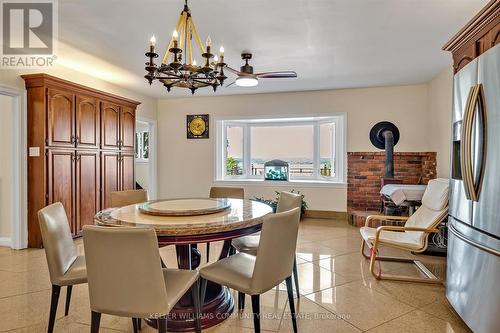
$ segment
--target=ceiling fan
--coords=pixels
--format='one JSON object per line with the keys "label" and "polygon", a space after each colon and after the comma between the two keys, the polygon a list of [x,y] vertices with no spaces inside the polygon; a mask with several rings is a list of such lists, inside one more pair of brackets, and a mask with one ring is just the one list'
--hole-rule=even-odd
{"label": "ceiling fan", "polygon": [[252,53],[244,51],[241,55],[241,58],[245,61],[245,65],[241,66],[239,71],[232,68],[226,65],[225,67],[231,72],[238,76],[235,81],[225,87],[228,87],[234,84],[241,87],[252,87],[258,85],[258,79],[281,78],[296,78],[298,74],[294,71],[278,71],[258,73],[253,73],[253,67],[248,63],[251,58],[252,60]]}

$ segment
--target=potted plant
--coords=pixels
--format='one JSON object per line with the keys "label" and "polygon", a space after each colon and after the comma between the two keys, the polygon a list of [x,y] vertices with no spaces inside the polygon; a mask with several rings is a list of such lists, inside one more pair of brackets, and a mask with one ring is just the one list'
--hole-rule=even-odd
{"label": "potted plant", "polygon": [[[254,200],[265,203],[272,207],[273,208],[273,212],[276,212],[278,202],[280,194],[280,192],[279,191],[275,191],[276,195],[276,199],[266,199],[263,197],[254,197]],[[308,207],[308,205],[304,198],[305,197],[300,191],[293,189],[289,192],[293,193],[298,194],[302,196],[301,215],[301,219],[305,212]]]}

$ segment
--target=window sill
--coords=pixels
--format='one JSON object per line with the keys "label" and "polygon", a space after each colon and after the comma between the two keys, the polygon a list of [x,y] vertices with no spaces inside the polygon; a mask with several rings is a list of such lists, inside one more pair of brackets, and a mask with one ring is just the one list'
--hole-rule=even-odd
{"label": "window sill", "polygon": [[317,187],[340,188],[347,188],[347,183],[341,182],[337,182],[317,180],[299,180],[281,181],[277,181],[258,179],[226,179],[222,180],[215,180],[213,185],[232,185],[253,186],[286,187],[295,186],[304,188],[305,187]]}

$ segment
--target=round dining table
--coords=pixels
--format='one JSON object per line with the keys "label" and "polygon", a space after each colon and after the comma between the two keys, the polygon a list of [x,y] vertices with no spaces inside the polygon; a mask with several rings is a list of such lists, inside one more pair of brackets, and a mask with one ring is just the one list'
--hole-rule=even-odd
{"label": "round dining table", "polygon": [[[197,269],[201,261],[201,256],[196,244],[219,241],[224,241],[219,260],[228,256],[230,251],[232,239],[258,232],[261,228],[264,216],[272,212],[272,208],[267,204],[253,200],[241,199],[219,199],[195,198],[193,199],[180,199],[158,200],[116,208],[108,208],[97,213],[95,217],[95,225],[118,227],[123,226],[152,228],[156,231],[159,247],[175,245],[176,249],[177,263],[179,269]],[[206,328],[216,325],[229,317],[234,308],[234,300],[227,287],[208,281],[205,298],[203,302],[202,319],[202,327]],[[181,332],[194,331],[194,308],[189,292],[180,299],[171,311],[167,319],[168,330]],[[152,209],[161,206],[170,208],[174,206],[186,208],[186,215],[174,210],[175,214],[166,216],[161,214],[161,210]],[[212,213],[203,213],[207,205],[207,200],[215,200],[221,208]],[[157,321],[145,319],[149,325],[155,327]]]}

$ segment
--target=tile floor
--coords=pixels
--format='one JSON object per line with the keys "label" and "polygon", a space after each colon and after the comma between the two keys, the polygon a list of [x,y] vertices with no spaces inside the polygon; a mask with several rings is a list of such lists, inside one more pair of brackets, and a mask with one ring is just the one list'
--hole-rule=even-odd
{"label": "tile floor", "polygon": [[[378,281],[373,278],[368,269],[368,263],[359,253],[360,238],[358,230],[344,222],[316,219],[307,219],[301,222],[297,251],[301,298],[297,302],[299,332],[435,332],[469,332],[469,330],[452,311],[446,301],[444,287],[411,283]],[[19,332],[46,332],[50,297],[49,275],[43,250],[31,250],[16,251],[0,247],[0,331]],[[55,332],[89,332],[90,315],[87,285],[73,287],[73,297],[69,316],[63,317],[65,290],[61,294]],[[284,284],[262,296],[261,304],[263,332],[293,332],[291,325]],[[253,323],[250,316],[235,314],[223,323],[204,332],[221,332],[253,333]],[[132,327],[129,319],[103,315],[100,332],[132,332]],[[443,258],[419,256],[436,275],[443,276],[446,267]],[[417,270],[405,263],[384,263],[385,269],[394,273],[419,274]],[[168,267],[176,267],[174,247],[166,247],[160,251]],[[220,243],[211,243],[211,260],[215,260],[221,247]],[[83,253],[82,240],[77,240],[78,250]],[[245,313],[249,313],[251,302],[247,299]],[[155,332],[144,325],[142,332]],[[205,258],[205,247],[201,245],[202,258]]]}

